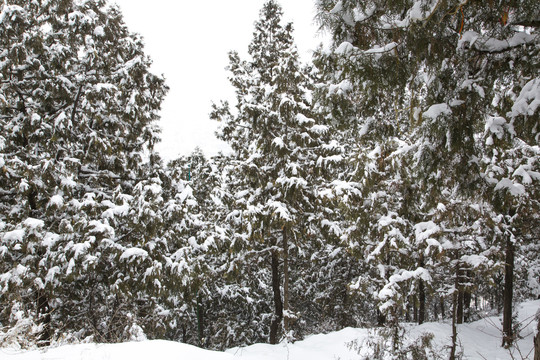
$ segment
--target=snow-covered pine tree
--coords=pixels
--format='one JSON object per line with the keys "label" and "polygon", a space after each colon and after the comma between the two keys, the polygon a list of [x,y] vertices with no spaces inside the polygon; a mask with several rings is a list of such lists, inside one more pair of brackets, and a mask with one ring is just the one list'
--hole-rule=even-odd
{"label": "snow-covered pine tree", "polygon": [[[405,209],[398,223],[419,229],[435,219],[442,208],[448,219],[471,218],[462,224],[433,223],[446,238],[458,229],[466,238],[455,237],[451,242],[460,253],[460,264],[473,256],[484,265],[494,265],[486,255],[485,250],[494,260],[501,255],[497,234],[506,236],[509,256],[517,234],[525,241],[531,228],[515,220],[529,218],[529,224],[537,222],[537,210],[527,211],[524,207],[537,208],[529,196],[537,192],[538,155],[534,152],[538,144],[537,73],[538,59],[538,9],[532,0],[512,5],[500,0],[487,3],[451,1],[391,1],[318,0],[317,4],[323,26],[330,30],[334,43],[333,53],[321,56],[321,64],[329,83],[325,106],[338,122],[349,124],[356,118],[359,124],[348,127],[359,130],[357,152],[363,159],[378,155],[379,163],[359,162],[360,175],[353,184],[368,192],[360,198],[360,205],[367,203],[362,199],[393,193],[403,205],[408,193],[413,195],[413,203]],[[419,233],[422,242],[414,245],[421,253],[433,248],[435,237]],[[456,278],[455,267],[442,266],[435,251],[431,254],[434,265]],[[398,162],[405,170],[380,173],[385,161]],[[511,311],[505,311],[505,342],[511,342]],[[382,198],[380,202],[382,212],[374,215],[381,221],[392,201]],[[511,256],[505,261],[509,280],[505,289],[511,290]],[[483,239],[473,235],[478,233],[489,234],[494,226],[503,230]],[[369,173],[382,175],[369,190]],[[399,229],[392,229],[388,234],[401,234],[411,242],[412,236]],[[378,221],[369,220],[366,226],[379,230]],[[396,194],[393,178],[404,185]],[[395,246],[396,251],[414,255],[401,246]],[[489,154],[492,145],[496,145],[495,158]],[[415,269],[396,269],[395,275]],[[359,247],[366,246],[365,239],[359,239]],[[488,283],[489,272],[480,277]],[[511,304],[511,291],[505,303]],[[501,196],[509,201],[500,203]],[[381,277],[389,282],[388,274]],[[528,182],[525,188],[519,181]]]}
{"label": "snow-covered pine tree", "polygon": [[[535,60],[540,56],[539,43],[540,43],[539,22],[540,10],[529,2],[524,2],[519,5],[507,7],[508,23],[503,28],[497,29],[494,36],[482,35],[480,29],[475,29],[468,34],[471,38],[462,40],[468,46],[468,50],[485,61],[490,61],[485,72],[493,84],[487,100],[491,100],[491,112],[484,120],[484,132],[479,139],[479,145],[482,149],[481,166],[484,180],[488,184],[485,194],[496,212],[495,222],[500,231],[498,238],[504,253],[504,274],[503,345],[510,346],[514,338],[512,321],[513,313],[513,300],[522,293],[529,297],[537,285],[538,272],[538,256],[533,255],[538,242],[538,233],[540,226],[539,210],[540,182],[540,153],[538,147],[540,140],[540,110],[537,104],[540,100],[540,79],[538,75],[539,62]],[[524,258],[529,258],[528,264],[524,266]]]}
{"label": "snow-covered pine tree", "polygon": [[129,337],[129,329],[133,324],[129,294],[122,290],[122,278],[113,276],[122,254],[117,249],[118,242],[129,239],[130,230],[124,227],[113,228],[106,214],[112,208],[121,211],[129,199],[136,183],[145,177],[144,157],[157,140],[157,129],[154,123],[166,90],[163,79],[148,72],[150,61],[144,54],[142,40],[128,31],[117,8],[104,1],[85,1],[55,0],[44,2],[14,0],[0,4],[0,76],[1,170],[2,203],[0,216],[2,247],[2,275],[1,279],[2,325],[13,325],[23,312],[40,323],[43,342],[48,343],[53,335],[60,336],[65,332],[81,337],[94,335],[98,341],[111,341]]}
{"label": "snow-covered pine tree", "polygon": [[[225,230],[220,226],[226,213],[223,200],[224,194],[222,187],[223,175],[223,167],[227,158],[221,157],[207,159],[198,147],[189,156],[177,158],[168,165],[174,183],[184,188],[182,192],[184,211],[182,224],[174,225],[174,231],[168,232],[171,239],[171,249],[177,249],[177,254],[182,253],[189,279],[186,285],[176,290],[182,294],[177,301],[182,307],[182,321],[177,325],[182,331],[181,337],[176,337],[183,341],[206,347],[221,348],[228,342],[219,333],[228,324],[223,324],[222,320],[231,314],[223,314],[224,310],[221,293],[224,258],[228,251]],[[178,248],[180,243],[184,243],[183,247]]]}
{"label": "snow-covered pine tree", "polygon": [[[393,323],[400,312],[419,303],[420,313],[416,317],[422,322],[423,299],[421,295],[425,286],[423,282],[431,278],[423,266],[422,251],[426,248],[423,243],[415,244],[414,225],[422,220],[418,200],[419,189],[413,178],[411,166],[412,161],[411,111],[405,110],[411,102],[407,73],[413,72],[408,63],[397,58],[392,48],[377,47],[390,35],[382,30],[378,40],[372,38],[377,25],[372,24],[368,27],[372,30],[346,28],[356,21],[347,13],[358,6],[357,16],[361,18],[361,9],[376,5],[338,1],[318,4],[324,26],[328,26],[334,37],[334,44],[332,53],[319,52],[315,63],[321,70],[326,85],[316,99],[348,142],[348,168],[344,169],[338,191],[347,193],[343,198],[346,215],[344,239],[351,251],[359,257],[364,275],[352,286],[369,297],[382,291],[375,299],[386,304],[383,308],[393,314]],[[384,323],[384,315],[374,313],[370,318],[380,324]],[[365,16],[365,20],[377,22],[378,16]]]}
{"label": "snow-covered pine tree", "polygon": [[[309,253],[310,223],[316,218],[317,192],[322,183],[327,168],[340,159],[337,143],[329,142],[329,128],[313,118],[310,103],[310,91],[307,72],[300,65],[297,52],[293,41],[291,24],[282,24],[282,10],[274,0],[265,3],[256,24],[253,39],[249,47],[250,60],[242,61],[236,53],[231,53],[231,82],[236,89],[237,97],[236,114],[232,114],[227,105],[215,106],[212,117],[223,122],[221,137],[230,143],[235,152],[235,168],[238,180],[235,211],[241,215],[246,236],[238,239],[247,242],[240,246],[251,254],[250,259],[243,260],[244,266],[260,272],[256,277],[260,283],[253,289],[262,288],[268,307],[273,298],[273,313],[262,315],[270,320],[269,341],[274,344],[283,336],[292,337],[292,330],[300,308],[294,308],[294,299],[291,295],[297,273],[291,274],[291,263],[299,257]],[[263,265],[266,261],[270,266],[269,272]]]}

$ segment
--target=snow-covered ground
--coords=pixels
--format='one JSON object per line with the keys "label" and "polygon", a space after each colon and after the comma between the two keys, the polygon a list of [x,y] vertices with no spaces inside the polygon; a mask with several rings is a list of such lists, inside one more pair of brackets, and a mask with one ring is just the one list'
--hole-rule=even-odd
{"label": "snow-covered ground", "polygon": [[[350,349],[349,343],[356,340],[359,345],[365,340],[369,332],[368,330],[347,328],[340,331],[322,335],[315,335],[293,344],[282,344],[276,345],[258,344],[247,347],[231,349],[225,352],[214,352],[183,344],[165,341],[148,341],[108,345],[92,344],[69,345],[40,351],[23,352],[0,348],[0,360],[149,360],[170,360],[230,360],[235,359],[252,360],[358,360],[360,357],[356,351]],[[464,359],[493,360],[512,359],[510,353],[501,347],[500,317],[490,317],[476,322],[459,326],[459,340],[464,350]],[[540,301],[530,301],[517,306],[522,337],[517,343],[521,355],[514,349],[514,359],[531,359],[534,331],[536,324],[534,317],[540,307]],[[434,334],[436,345],[445,359],[444,349],[450,342],[451,326],[446,323],[428,323],[420,326],[406,325],[410,337],[417,337],[423,333],[429,332]]]}

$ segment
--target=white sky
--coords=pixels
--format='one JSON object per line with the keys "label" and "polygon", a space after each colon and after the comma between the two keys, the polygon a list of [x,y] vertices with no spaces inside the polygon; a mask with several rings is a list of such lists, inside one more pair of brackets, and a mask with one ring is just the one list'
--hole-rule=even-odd
{"label": "white sky", "polygon": [[[187,155],[198,145],[209,157],[228,147],[215,138],[214,133],[218,126],[217,122],[208,120],[212,102],[219,103],[220,100],[228,100],[234,104],[234,90],[227,80],[228,74],[224,69],[228,64],[228,51],[235,50],[245,57],[259,12],[265,0],[210,0],[196,1],[160,0],[112,0],[120,6],[126,23],[130,31],[139,33],[145,38],[145,51],[154,61],[152,71],[157,74],[164,74],[170,90],[162,106],[161,116],[162,142],[157,148],[166,161],[174,159],[179,155]],[[304,61],[309,60],[311,50],[316,48],[321,39],[317,34],[317,28],[313,20],[315,13],[313,0],[281,0],[285,20],[294,22],[296,44]]]}

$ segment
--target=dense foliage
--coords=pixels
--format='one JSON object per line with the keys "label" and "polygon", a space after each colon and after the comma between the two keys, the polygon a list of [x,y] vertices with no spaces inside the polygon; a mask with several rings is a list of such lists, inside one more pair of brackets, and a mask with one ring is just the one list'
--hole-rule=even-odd
{"label": "dense foliage", "polygon": [[140,36],[129,33],[117,8],[102,0],[5,1],[0,9],[0,345],[45,346],[53,342],[90,340],[105,342],[144,338],[165,338],[218,349],[257,342],[293,341],[310,333],[330,331],[349,326],[381,326],[397,354],[401,322],[449,320],[455,325],[449,357],[456,358],[456,324],[493,312],[502,312],[502,345],[510,347],[520,328],[512,322],[514,301],[540,296],[540,76],[540,10],[535,1],[379,0],[316,0],[319,22],[333,38],[330,48],[317,50],[309,67],[299,62],[291,24],[283,24],[281,7],[273,0],[263,5],[246,60],[230,52],[230,81],[236,92],[236,103],[214,105],[210,117],[222,123],[218,136],[229,143],[233,153],[208,159],[198,149],[165,165],[153,148],[159,139],[158,112],[167,90],[164,79],[151,74]]}
{"label": "dense foliage", "polygon": [[[2,233],[0,295],[2,306],[0,321],[5,327],[37,326],[38,337],[47,344],[53,336],[95,336],[96,340],[111,341],[137,331],[135,318],[140,311],[155,312],[150,285],[141,294],[138,274],[144,274],[146,266],[139,255],[155,240],[152,230],[137,228],[142,217],[134,221],[132,203],[147,190],[143,182],[153,175],[153,145],[158,139],[155,121],[166,90],[163,79],[148,73],[149,59],[144,55],[141,39],[129,33],[118,10],[103,1],[51,1],[45,2],[12,1],[1,6],[0,25],[1,40],[0,97],[1,204],[0,227]],[[152,284],[152,276],[149,271],[144,283]]]}

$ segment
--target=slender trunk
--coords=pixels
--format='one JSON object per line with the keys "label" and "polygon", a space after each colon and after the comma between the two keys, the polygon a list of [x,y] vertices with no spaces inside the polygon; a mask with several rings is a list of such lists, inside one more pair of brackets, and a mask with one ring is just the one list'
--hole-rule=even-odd
{"label": "slender trunk", "polygon": [[390,310],[389,316],[391,317],[390,324],[392,335],[392,349],[394,354],[398,353],[403,340],[401,335],[400,332],[399,319],[398,314],[396,310],[396,306],[393,306]]}
{"label": "slender trunk", "polygon": [[385,326],[386,321],[386,317],[377,307],[377,324],[380,328],[381,327]]}
{"label": "slender trunk", "polygon": [[464,314],[464,294],[463,290],[459,290],[457,296],[457,311],[456,320],[457,324],[463,324]]}
{"label": "slender trunk", "polygon": [[76,114],[78,103],[79,103],[83,88],[83,85],[80,85],[78,92],[74,101],[73,106],[71,117],[72,124],[75,124],[76,120]]}
{"label": "slender trunk", "polygon": [[[419,305],[418,324],[420,325],[424,323],[425,319],[425,310],[426,312],[425,305],[426,301],[425,288],[424,281],[421,279],[419,279],[418,284],[418,295]],[[425,266],[424,259],[424,255],[420,254],[419,264],[420,268]]]}
{"label": "slender trunk", "polygon": [[441,319],[444,319],[445,317],[445,309],[444,298],[442,295],[440,298],[440,305],[441,315]]}
{"label": "slender trunk", "polygon": [[283,309],[285,313],[283,321],[284,329],[286,336],[288,335],[290,330],[289,305],[289,267],[288,248],[288,244],[287,231],[285,227],[283,229],[283,272],[284,278],[283,301]]}
{"label": "slender trunk", "polygon": [[187,343],[187,330],[185,325],[182,325],[182,341],[183,343]]}
{"label": "slender trunk", "polygon": [[198,340],[198,346],[200,347],[204,347],[204,308],[202,304],[201,298],[200,294],[197,298],[196,313],[197,320]]}
{"label": "slender trunk", "polygon": [[[417,301],[415,296],[413,296],[411,302],[412,302],[412,306],[413,322],[417,322],[418,320],[418,310]],[[407,321],[410,321],[409,306],[407,309]]]}
{"label": "slender trunk", "polygon": [[283,305],[281,297],[280,286],[279,261],[279,255],[277,251],[273,249],[271,257],[272,279],[272,285],[274,300],[274,314],[270,329],[270,335],[269,340],[270,344],[277,344],[278,340],[278,335],[279,329],[283,316]]}
{"label": "slender trunk", "polygon": [[[343,307],[339,313],[339,320],[338,324],[340,328],[351,327],[353,326],[353,322],[351,322],[351,318],[350,314],[347,310],[348,308],[349,298],[348,289],[343,289],[345,290],[341,290]],[[348,280],[351,277],[347,277]]]}
{"label": "slender trunk", "polygon": [[[105,342],[109,343],[118,342],[123,340],[121,335],[126,325],[128,320],[122,316],[121,307],[122,307],[120,299],[118,293],[116,295],[110,309],[107,324],[105,327],[103,337]],[[96,320],[99,322],[99,318]]]}
{"label": "slender trunk", "polygon": [[418,320],[418,324],[420,325],[424,323],[425,319],[425,304],[426,300],[424,282],[420,278],[418,286],[419,305]]}
{"label": "slender trunk", "polygon": [[457,337],[457,324],[458,302],[458,278],[456,273],[455,284],[455,289],[452,295],[452,323],[451,350],[449,360],[456,360]]}
{"label": "slender trunk", "polygon": [[464,271],[460,268],[458,268],[457,273],[457,287],[458,291],[457,296],[457,311],[456,320],[457,324],[463,324],[464,314],[464,292],[463,288],[464,278]]}
{"label": "slender trunk", "polygon": [[503,337],[502,346],[506,347],[510,347],[513,342],[512,317],[513,303],[513,287],[514,253],[514,245],[511,238],[508,236],[506,243],[505,275],[504,283],[503,310]]}
{"label": "slender trunk", "polygon": [[472,295],[470,289],[465,289],[464,292],[463,297],[464,317],[464,322],[469,322],[471,317],[470,315],[471,311],[471,307]]}
{"label": "slender trunk", "polygon": [[93,337],[97,339],[98,342],[103,342],[105,336],[102,332],[98,322],[99,318],[96,311],[95,306],[96,302],[97,304],[96,293],[95,278],[92,276],[90,283],[92,284],[90,288],[89,301],[89,310],[87,315],[91,325],[92,329]]}
{"label": "slender trunk", "polygon": [[37,315],[38,323],[42,328],[39,334],[39,346],[50,346],[52,336],[51,321],[51,314],[50,307],[47,295],[44,290],[37,290]]}
{"label": "slender trunk", "polygon": [[537,322],[537,329],[536,334],[534,338],[534,360],[540,360],[540,312],[538,317],[537,315],[538,324]]}

